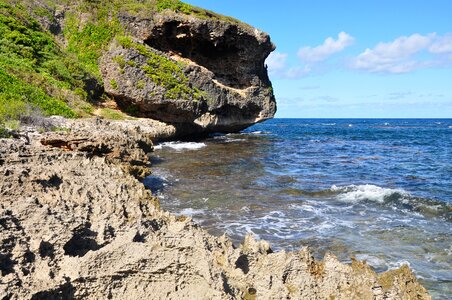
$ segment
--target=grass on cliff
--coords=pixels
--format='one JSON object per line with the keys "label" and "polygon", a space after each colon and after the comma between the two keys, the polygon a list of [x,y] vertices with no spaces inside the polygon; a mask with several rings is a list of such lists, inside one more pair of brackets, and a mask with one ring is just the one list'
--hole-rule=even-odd
{"label": "grass on cliff", "polygon": [[[0,0],[0,129],[9,120],[18,120],[32,111],[40,110],[43,115],[60,115],[71,118],[89,115],[93,112],[92,102],[103,97],[98,88],[102,81],[99,69],[99,59],[114,37],[127,35],[119,20],[119,16],[123,14],[151,17],[158,12],[173,11],[202,18],[218,19],[235,23],[240,21],[210,12],[176,0],[6,0]],[[153,82],[166,88],[168,99],[184,98],[196,100],[202,97],[202,92],[188,85],[188,81],[178,63],[146,49],[148,58],[147,65],[142,67]],[[50,23],[55,21],[54,11],[58,10],[62,5],[70,8],[66,10],[63,30],[64,44],[58,44],[52,34],[43,29],[37,19],[46,19]],[[136,84],[143,88],[143,82]]]}
{"label": "grass on cliff", "polygon": [[[233,18],[220,15],[210,11],[205,10],[177,0],[122,0],[102,1],[82,0],[74,3],[75,10],[68,14],[66,18],[66,23],[64,34],[68,44],[67,49],[69,52],[74,53],[85,67],[100,80],[100,74],[98,65],[98,61],[104,51],[115,36],[124,34],[124,28],[122,28],[117,16],[121,14],[138,15],[145,17],[150,17],[157,12],[163,12],[167,10],[194,16],[205,19],[217,19],[234,23],[239,23],[241,22]],[[89,13],[90,17],[86,17],[86,13]]]}
{"label": "grass on cliff", "polygon": [[102,117],[109,120],[122,120],[131,119],[129,116],[122,112],[122,111],[109,108],[103,108],[98,110],[97,114]]}
{"label": "grass on cliff", "polygon": [[[118,36],[117,40],[122,47],[134,49],[147,58],[146,64],[140,67],[146,74],[156,85],[164,87],[166,91],[165,97],[172,99],[189,99],[197,101],[206,96],[204,95],[206,94],[195,87],[191,87],[187,78],[183,71],[183,65],[153,51],[144,45],[134,42],[130,37],[124,36]],[[117,57],[115,60],[121,69],[130,61],[125,61],[124,57]],[[118,87],[116,82],[111,82],[112,87],[116,89]]]}
{"label": "grass on cliff", "polygon": [[78,114],[69,106],[66,100],[71,92],[83,88],[83,80],[85,73],[74,61],[66,57],[63,58],[61,52],[50,35],[42,31],[40,24],[34,19],[30,17],[22,7],[18,6],[14,7],[0,1],[0,123],[13,119],[19,118],[33,108],[39,108],[46,115],[58,114],[68,117],[74,117]]}

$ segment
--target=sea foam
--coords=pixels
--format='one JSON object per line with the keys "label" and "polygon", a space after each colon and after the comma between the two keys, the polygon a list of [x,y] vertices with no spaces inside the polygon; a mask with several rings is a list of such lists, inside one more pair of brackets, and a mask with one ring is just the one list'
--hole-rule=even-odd
{"label": "sea foam", "polygon": [[159,144],[154,147],[155,150],[160,150],[164,148],[169,148],[173,149],[177,151],[190,150],[198,150],[206,146],[206,144],[204,143],[190,142],[181,142],[175,141],[177,142],[166,142]]}
{"label": "sea foam", "polygon": [[408,192],[401,189],[396,189],[384,188],[374,185],[367,184],[365,185],[351,185],[342,187],[338,187],[334,185],[330,188],[334,192],[338,192],[337,199],[341,201],[355,203],[363,201],[371,201],[375,202],[382,203],[386,200],[392,197],[397,197],[404,198],[409,196]]}
{"label": "sea foam", "polygon": [[206,211],[205,209],[201,209],[185,208],[186,209],[182,209],[180,212],[181,215],[185,215],[191,217],[195,216],[196,215],[202,215],[206,213]]}

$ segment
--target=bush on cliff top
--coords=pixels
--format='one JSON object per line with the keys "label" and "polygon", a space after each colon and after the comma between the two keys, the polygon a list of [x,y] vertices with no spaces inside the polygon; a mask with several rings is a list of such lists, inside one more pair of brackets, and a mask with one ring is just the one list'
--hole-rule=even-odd
{"label": "bush on cliff top", "polygon": [[[123,13],[135,15],[134,14],[150,17],[154,13],[169,10],[190,15],[195,15],[200,18],[211,18],[220,19],[235,23],[239,22],[238,20],[211,12],[182,2],[178,0],[113,0],[109,1],[101,0],[94,1],[90,0],[81,0],[71,5],[75,8],[72,12],[67,14],[64,35],[68,44],[67,51],[74,53],[85,67],[101,81],[100,74],[98,65],[98,61],[103,52],[115,36],[124,35],[124,30],[116,16]],[[88,12],[90,16],[83,24],[80,13]]]}
{"label": "bush on cliff top", "polygon": [[18,6],[13,6],[0,2],[0,122],[10,119],[17,119],[27,112],[27,108],[32,107],[40,108],[46,115],[57,114],[72,118],[77,114],[65,101],[68,91],[83,87],[83,79],[85,72],[73,61],[63,56],[61,52],[51,36],[41,30],[39,23]]}

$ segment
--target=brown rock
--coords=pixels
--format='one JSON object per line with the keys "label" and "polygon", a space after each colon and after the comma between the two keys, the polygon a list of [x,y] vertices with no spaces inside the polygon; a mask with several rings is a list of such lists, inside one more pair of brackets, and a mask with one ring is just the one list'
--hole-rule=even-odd
{"label": "brown rock", "polygon": [[343,264],[333,255],[329,254],[321,261],[316,261],[307,248],[292,252],[273,252],[267,242],[255,240],[248,235],[241,246],[235,247],[227,237],[213,237],[188,218],[174,216],[159,209],[158,202],[137,178],[127,171],[126,165],[140,160],[143,166],[149,166],[146,153],[159,130],[167,127],[152,127],[140,121],[109,122],[92,120],[66,121],[70,132],[31,134],[30,142],[0,138],[0,299],[277,299],[431,299],[426,290],[420,284],[407,266],[378,275],[364,262],[355,261],[350,265]]}
{"label": "brown rock", "polygon": [[[221,20],[203,19],[188,15],[165,12],[145,19],[140,17],[122,16],[122,22],[135,37],[134,46],[124,47],[115,42],[101,60],[101,69],[107,93],[113,96],[125,110],[132,108],[138,115],[185,126],[195,133],[219,131],[226,132],[238,131],[256,123],[273,117],[276,111],[276,104],[271,85],[264,62],[266,58],[274,48],[268,35],[248,25]],[[162,69],[162,63],[169,65],[168,74],[154,74],[157,65]],[[176,78],[173,84],[166,77]],[[173,88],[178,82],[180,86]]]}

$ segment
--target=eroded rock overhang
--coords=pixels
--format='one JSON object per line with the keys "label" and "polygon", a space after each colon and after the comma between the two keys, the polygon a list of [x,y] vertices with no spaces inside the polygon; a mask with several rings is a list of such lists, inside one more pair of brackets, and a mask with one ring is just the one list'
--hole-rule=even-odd
{"label": "eroded rock overhang", "polygon": [[[265,64],[265,60],[275,48],[267,34],[246,24],[215,19],[201,19],[188,15],[166,12],[147,19],[122,15],[120,19],[128,31],[144,46],[181,66],[189,87],[201,91],[201,96],[197,98],[179,97],[172,98],[166,97],[166,91],[147,78],[145,72],[141,72],[139,66],[147,60],[130,49],[119,49],[115,45],[103,57],[101,67],[107,92],[119,100],[119,104],[125,107],[134,106],[141,116],[153,118],[164,122],[190,126],[194,132],[212,132],[216,131],[227,132],[238,131],[256,123],[273,117],[276,111],[276,102]],[[119,55],[133,61],[119,72],[115,72],[114,59]],[[136,85],[139,81],[143,87],[142,91],[137,91]],[[112,86],[113,80],[116,84]]]}

